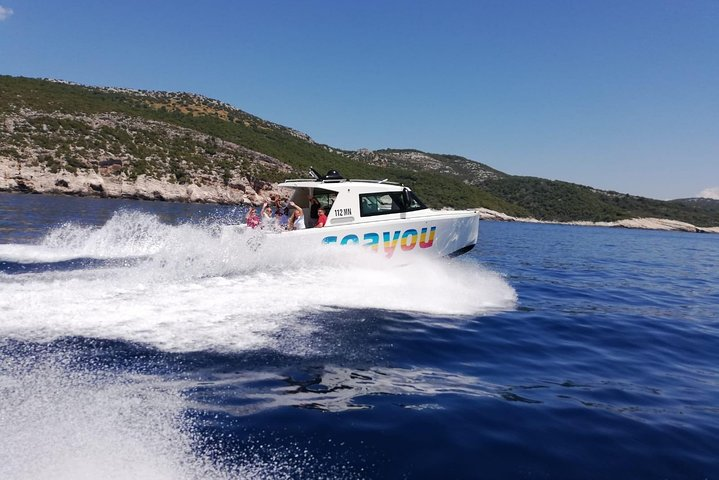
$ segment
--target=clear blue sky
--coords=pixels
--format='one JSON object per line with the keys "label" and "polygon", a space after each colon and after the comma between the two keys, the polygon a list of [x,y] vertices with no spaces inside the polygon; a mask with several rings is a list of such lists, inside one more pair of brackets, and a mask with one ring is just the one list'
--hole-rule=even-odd
{"label": "clear blue sky", "polygon": [[154,1],[0,0],[0,74],[49,77],[95,85],[193,92],[220,99],[257,116],[306,132],[319,142],[346,149],[415,148],[429,152],[459,154],[512,174],[538,176],[663,199],[693,196],[710,187],[719,190],[719,0],[426,1],[416,0]]}

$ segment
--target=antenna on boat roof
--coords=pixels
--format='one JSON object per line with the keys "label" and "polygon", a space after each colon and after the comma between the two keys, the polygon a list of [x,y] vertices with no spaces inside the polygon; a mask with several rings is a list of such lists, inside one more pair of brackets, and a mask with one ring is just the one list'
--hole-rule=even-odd
{"label": "antenna on boat roof", "polygon": [[309,170],[309,176],[315,179],[318,180],[321,178],[321,175],[311,166]]}

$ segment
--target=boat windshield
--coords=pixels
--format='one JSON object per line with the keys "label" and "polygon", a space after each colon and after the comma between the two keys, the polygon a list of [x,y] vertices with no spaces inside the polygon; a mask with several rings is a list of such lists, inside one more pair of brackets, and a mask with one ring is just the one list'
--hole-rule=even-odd
{"label": "boat windshield", "polygon": [[399,213],[420,210],[427,208],[421,200],[411,191],[405,190],[406,191],[360,194],[360,214],[362,217],[395,213]]}

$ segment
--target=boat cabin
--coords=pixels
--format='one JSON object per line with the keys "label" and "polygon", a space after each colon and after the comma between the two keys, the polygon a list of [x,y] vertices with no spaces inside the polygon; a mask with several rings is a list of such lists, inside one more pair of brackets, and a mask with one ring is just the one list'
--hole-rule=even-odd
{"label": "boat cabin", "polygon": [[370,180],[346,179],[333,169],[324,177],[311,170],[317,178],[287,180],[278,186],[294,190],[289,199],[303,209],[307,226],[311,215],[311,204],[310,197],[317,199],[320,205],[326,209],[327,217],[327,227],[333,226],[409,218],[427,207],[410,189],[394,182]]}

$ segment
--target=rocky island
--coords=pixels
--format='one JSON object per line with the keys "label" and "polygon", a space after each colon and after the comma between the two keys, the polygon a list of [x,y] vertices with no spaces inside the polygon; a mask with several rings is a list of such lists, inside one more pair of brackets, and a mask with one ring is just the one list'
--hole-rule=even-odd
{"label": "rocky island", "polygon": [[338,169],[349,178],[390,178],[410,185],[434,208],[476,208],[484,218],[493,220],[565,223],[705,232],[716,232],[719,224],[719,202],[665,202],[553,180],[509,175],[486,165],[455,155],[433,154],[412,150],[347,151],[319,144],[301,132],[258,118],[224,103],[200,95],[84,86],[59,81],[0,76],[0,191],[229,204],[260,204],[272,194],[278,193],[277,182],[290,177],[305,177],[310,165],[320,170]]}

